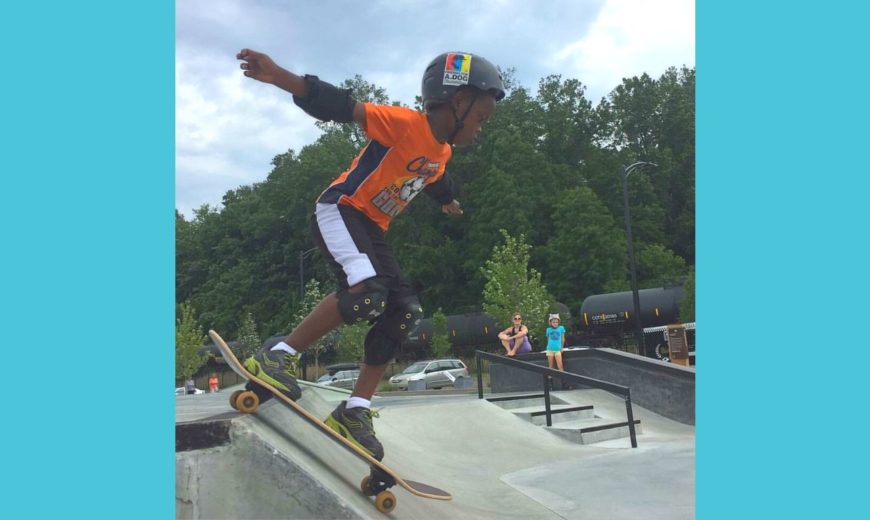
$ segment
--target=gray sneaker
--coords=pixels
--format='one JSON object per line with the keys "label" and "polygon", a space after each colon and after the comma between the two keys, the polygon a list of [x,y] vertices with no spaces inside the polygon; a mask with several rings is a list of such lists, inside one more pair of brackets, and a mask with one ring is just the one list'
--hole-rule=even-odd
{"label": "gray sneaker", "polygon": [[324,422],[331,428],[353,443],[367,452],[376,460],[381,461],[384,456],[383,446],[375,436],[372,419],[378,417],[378,413],[367,408],[361,407],[346,409],[346,401],[342,401],[340,405],[331,413]]}
{"label": "gray sneaker", "polygon": [[299,355],[292,355],[283,351],[272,351],[267,347],[251,357],[244,361],[245,368],[260,379],[273,386],[293,401],[297,401],[301,396],[301,390],[296,380],[299,363]]}

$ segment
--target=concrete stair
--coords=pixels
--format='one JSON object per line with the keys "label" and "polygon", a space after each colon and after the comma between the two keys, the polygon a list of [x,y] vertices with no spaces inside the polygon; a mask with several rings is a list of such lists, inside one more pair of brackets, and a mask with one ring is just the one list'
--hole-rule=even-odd
{"label": "concrete stair", "polygon": [[[546,426],[546,408],[543,394],[531,394],[493,397],[487,400],[492,403],[522,419],[544,428],[556,435],[579,444],[592,444],[609,440],[629,437],[630,433],[626,417],[613,418],[597,416],[593,405],[582,405],[570,403],[551,393],[550,398],[551,422],[553,426]],[[638,435],[642,433],[640,420],[635,419],[635,431]]]}
{"label": "concrete stair", "polygon": [[[595,418],[594,409],[592,405],[581,406],[566,404],[551,404],[551,421],[554,424],[583,419]],[[510,410],[514,415],[534,424],[541,426],[546,426],[546,413],[544,405],[519,408],[514,408]]]}
{"label": "concrete stair", "polygon": [[[614,439],[628,438],[630,434],[627,422],[624,417],[620,423],[610,419],[598,417],[591,418],[557,423],[554,421],[553,426],[546,428],[551,432],[570,441],[580,444],[592,444]],[[635,431],[638,436],[643,432],[639,420],[635,419]]]}

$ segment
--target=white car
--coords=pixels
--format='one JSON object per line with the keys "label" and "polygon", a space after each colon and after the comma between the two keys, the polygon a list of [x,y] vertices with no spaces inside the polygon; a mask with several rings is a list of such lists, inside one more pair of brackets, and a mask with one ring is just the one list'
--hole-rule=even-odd
{"label": "white car", "polygon": [[352,370],[341,370],[332,375],[326,374],[317,379],[316,383],[340,388],[351,389],[355,386],[360,374],[360,370],[356,369]]}
{"label": "white car", "polygon": [[467,366],[459,359],[440,359],[415,362],[402,372],[390,378],[389,382],[401,389],[408,389],[410,382],[424,381],[426,389],[440,388],[453,386],[455,378],[468,377]]}
{"label": "white car", "polygon": [[[177,396],[182,395],[186,395],[186,391],[185,387],[177,387],[175,391],[175,395]],[[198,394],[202,394],[205,393],[202,389],[195,388],[194,395]]]}

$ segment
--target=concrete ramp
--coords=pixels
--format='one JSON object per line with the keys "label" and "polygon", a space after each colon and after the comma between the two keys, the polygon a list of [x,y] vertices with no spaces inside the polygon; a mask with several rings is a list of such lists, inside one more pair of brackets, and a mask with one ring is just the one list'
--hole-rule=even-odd
{"label": "concrete ramp", "polygon": [[[391,488],[399,503],[390,516],[377,512],[372,499],[359,492],[359,484],[369,467],[278,402],[265,403],[254,416],[234,415],[230,427],[231,440],[227,445],[177,454],[178,518],[409,518],[509,519],[606,518],[693,518],[694,428],[678,425],[637,407],[634,414],[646,424],[645,434],[638,437],[640,448],[631,450],[628,440],[609,441],[593,446],[576,445],[471,394],[445,397],[377,397],[373,406],[380,411],[374,425],[387,453],[384,462],[404,477],[445,489],[455,497],[451,502],[418,498],[397,487]],[[300,403],[319,417],[326,417],[347,394],[323,387],[307,386]],[[622,400],[605,393],[593,395],[596,407],[619,406]],[[691,499],[675,499],[673,484],[690,487]],[[569,402],[589,400],[579,391],[559,393]],[[658,442],[644,445],[646,435]]]}

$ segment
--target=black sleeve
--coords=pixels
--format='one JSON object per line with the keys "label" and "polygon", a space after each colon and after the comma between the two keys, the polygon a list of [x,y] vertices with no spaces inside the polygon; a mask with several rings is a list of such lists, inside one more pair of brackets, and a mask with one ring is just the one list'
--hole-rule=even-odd
{"label": "black sleeve", "polygon": [[425,187],[424,192],[437,201],[440,205],[444,205],[448,204],[454,200],[453,189],[453,182],[446,171],[443,176],[437,181]]}
{"label": "black sleeve", "polygon": [[315,118],[325,122],[333,121],[341,123],[353,123],[353,113],[356,102],[350,89],[340,89],[329,83],[321,80],[316,76],[305,74],[304,79],[308,86],[307,96],[303,98],[293,95],[293,102],[308,114]]}

